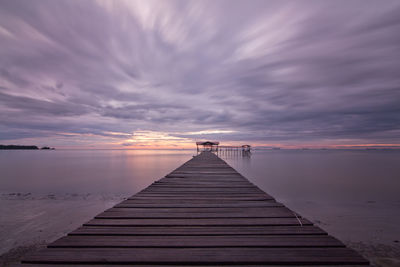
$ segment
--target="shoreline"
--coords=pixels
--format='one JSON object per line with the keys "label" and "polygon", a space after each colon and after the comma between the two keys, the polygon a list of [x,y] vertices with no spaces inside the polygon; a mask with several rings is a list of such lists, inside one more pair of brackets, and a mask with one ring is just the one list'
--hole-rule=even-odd
{"label": "shoreline", "polygon": [[[51,194],[37,194],[26,192],[4,192],[0,194],[0,213],[9,215],[0,217],[0,266],[18,266],[18,261],[28,253],[34,252],[61,237],[67,234],[95,216],[99,213],[111,207],[125,199],[126,195],[122,194],[65,193],[61,194],[49,193]],[[18,210],[18,213],[10,213],[10,211]]]}
{"label": "shoreline", "polygon": [[390,202],[385,202],[365,201],[367,202],[318,203],[311,201],[296,201],[281,201],[291,209],[302,214],[305,217],[310,220],[317,226],[328,232],[328,234],[337,238],[347,246],[355,250],[370,261],[371,266],[380,267],[396,267],[400,266],[400,243],[398,239],[400,236],[400,216],[395,217],[396,212],[400,207],[400,203],[396,201]]}

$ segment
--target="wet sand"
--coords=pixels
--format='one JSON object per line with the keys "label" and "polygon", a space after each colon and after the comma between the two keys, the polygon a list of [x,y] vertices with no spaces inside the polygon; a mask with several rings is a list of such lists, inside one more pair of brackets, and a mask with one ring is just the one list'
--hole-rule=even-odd
{"label": "wet sand", "polygon": [[383,267],[400,267],[400,218],[399,214],[400,208],[400,202],[378,202],[374,201],[358,202],[351,203],[347,202],[323,203],[318,203],[310,201],[299,201],[293,202],[282,200],[283,203],[293,210],[301,214],[323,229],[343,242],[343,243],[357,251],[370,261],[372,266]]}
{"label": "wet sand", "polygon": [[0,212],[8,216],[0,216],[0,266],[12,266],[18,263],[24,255],[37,250],[72,231],[104,210],[109,208],[122,201],[125,196],[121,195],[104,195],[82,194],[60,194],[34,195],[30,193],[2,193],[0,196]]}
{"label": "wet sand", "polygon": [[[99,213],[121,201],[127,196],[123,195],[61,194],[34,195],[29,193],[1,193],[0,198],[0,213],[8,215],[0,217],[0,234],[1,238],[0,245],[0,266],[16,266],[23,256],[43,247],[78,227]],[[297,202],[285,202],[288,206],[306,217],[369,259],[374,266],[400,266],[400,245],[399,241],[400,235],[399,218],[388,219],[399,210],[400,203],[378,203],[374,202],[333,204],[295,201]]]}

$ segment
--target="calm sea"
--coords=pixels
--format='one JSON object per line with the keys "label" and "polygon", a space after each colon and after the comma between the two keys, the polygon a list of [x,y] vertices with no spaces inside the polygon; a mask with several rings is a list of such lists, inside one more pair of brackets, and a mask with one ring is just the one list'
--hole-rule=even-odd
{"label": "calm sea", "polygon": [[[50,241],[77,227],[103,210],[144,188],[173,170],[191,158],[196,151],[182,150],[56,150],[52,151],[0,151],[0,211],[9,215],[0,219],[0,233],[4,250],[42,240]],[[255,150],[250,157],[241,157],[234,154],[220,156],[252,182],[271,195],[348,244],[358,244],[362,242],[373,245],[398,243],[400,236],[400,151],[368,150],[348,151],[340,150]],[[103,196],[98,198],[92,196]]]}
{"label": "calm sea", "polygon": [[[227,162],[258,186],[279,200],[286,201],[306,200],[313,201],[400,201],[400,151],[376,150],[345,151],[341,150],[255,150],[250,157],[241,157],[234,154],[220,156]],[[0,191],[4,192],[59,193],[98,193],[133,194],[161,178],[195,155],[195,151],[183,150],[55,150],[53,151],[0,151]]]}
{"label": "calm sea", "polygon": [[1,174],[0,185],[1,191],[11,192],[52,194],[69,193],[81,194],[88,193],[92,194],[103,193],[120,195],[125,194],[129,195],[135,193],[149,185],[154,181],[159,179],[192,157],[193,151],[155,150],[59,150],[42,151],[28,150],[22,151],[11,150],[7,151],[0,151],[0,166]]}
{"label": "calm sea", "polygon": [[374,201],[400,201],[400,150],[277,150],[266,150],[262,151],[255,151],[250,158],[243,158],[231,156],[225,160],[254,183],[278,199],[285,201],[293,201],[300,200],[333,202]]}

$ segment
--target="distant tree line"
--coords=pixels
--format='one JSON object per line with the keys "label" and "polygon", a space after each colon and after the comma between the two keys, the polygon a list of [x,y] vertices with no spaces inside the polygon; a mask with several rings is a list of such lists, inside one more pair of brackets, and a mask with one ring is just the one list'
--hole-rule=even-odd
{"label": "distant tree line", "polygon": [[18,145],[0,145],[0,149],[4,149],[8,150],[10,149],[15,150],[19,149],[28,150],[35,150],[40,149],[36,146],[32,146]]}
{"label": "distant tree line", "polygon": [[[31,145],[33,146],[19,145],[0,145],[0,150],[37,150],[39,149],[37,146]],[[40,149],[48,150],[54,150],[54,148],[47,147],[43,147]]]}

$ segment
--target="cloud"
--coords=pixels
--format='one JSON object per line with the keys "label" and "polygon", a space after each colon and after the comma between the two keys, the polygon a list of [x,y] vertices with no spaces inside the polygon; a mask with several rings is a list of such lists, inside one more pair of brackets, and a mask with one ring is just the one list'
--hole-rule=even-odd
{"label": "cloud", "polygon": [[[187,140],[206,137],[227,142],[281,143],[399,143],[400,119],[400,56],[399,52],[400,4],[396,1],[337,1],[333,2],[307,1],[253,1],[250,6],[247,1],[84,1],[75,2],[42,0],[33,2],[14,0],[5,0],[0,2],[0,138],[3,142],[49,139],[60,135],[78,143],[83,134],[88,141],[121,144],[131,144],[127,135],[144,131]],[[54,146],[65,143],[54,138]],[[220,131],[205,135],[204,131]]]}

